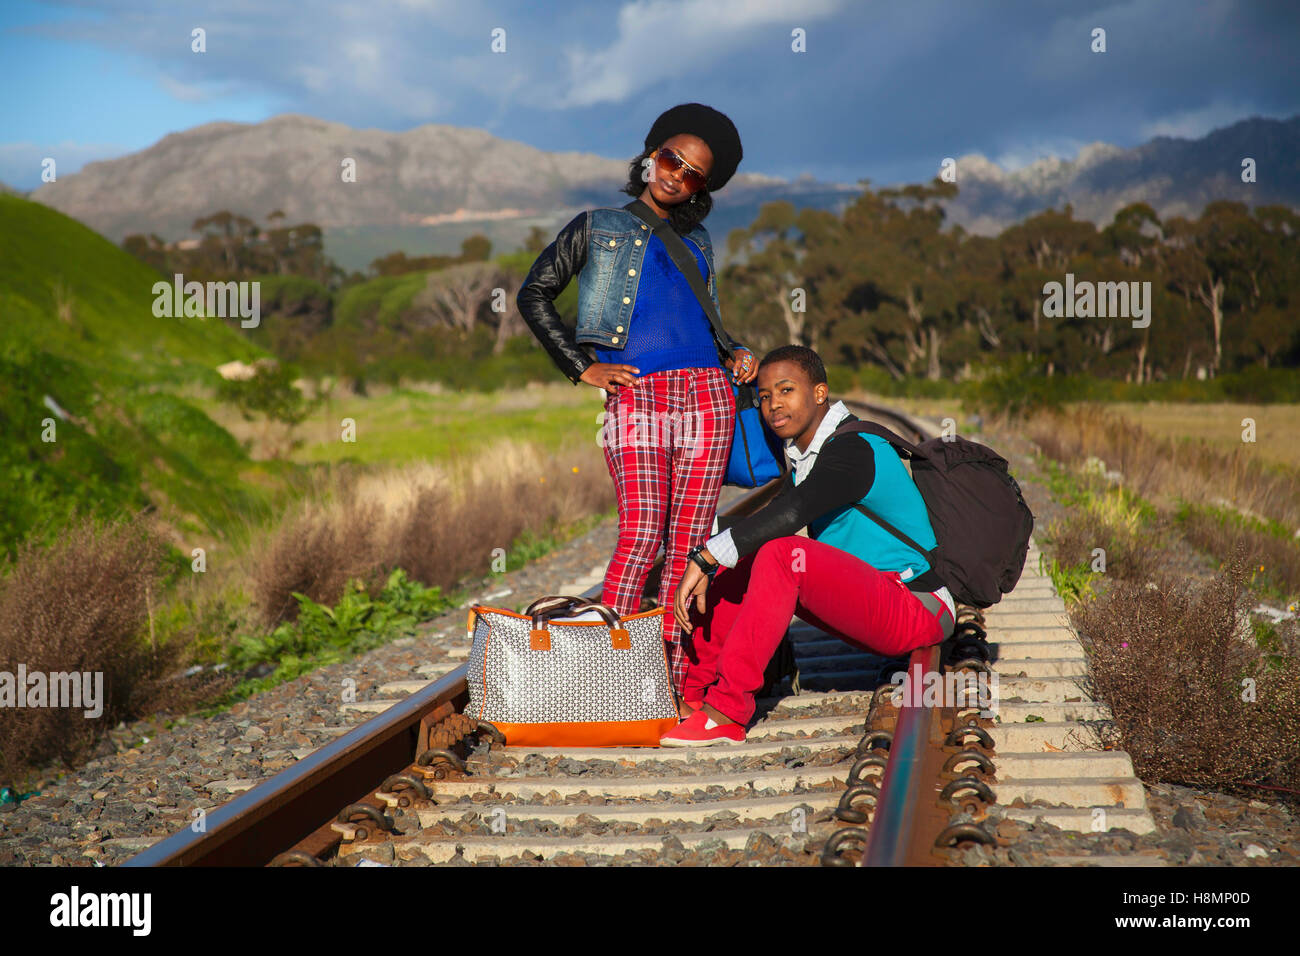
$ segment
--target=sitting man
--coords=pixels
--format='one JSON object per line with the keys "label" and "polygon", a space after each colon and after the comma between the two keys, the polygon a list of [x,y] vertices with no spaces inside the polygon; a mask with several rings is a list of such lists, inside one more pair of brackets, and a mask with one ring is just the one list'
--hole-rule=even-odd
{"label": "sitting man", "polygon": [[[764,509],[731,524],[695,550],[675,593],[674,614],[691,637],[679,724],[660,739],[663,747],[692,747],[743,742],[767,665],[795,616],[868,652],[891,658],[944,640],[956,627],[953,597],[923,556],[878,525],[854,505],[863,504],[924,547],[933,548],[936,541],[924,502],[898,454],[886,441],[872,434],[845,434],[822,446],[840,424],[858,419],[839,401],[829,406],[825,367],[816,352],[803,346],[783,346],[764,356],[756,379],[761,412],[769,428],[785,441],[785,452],[793,464],[793,479]],[[806,525],[808,538],[795,534]]]}

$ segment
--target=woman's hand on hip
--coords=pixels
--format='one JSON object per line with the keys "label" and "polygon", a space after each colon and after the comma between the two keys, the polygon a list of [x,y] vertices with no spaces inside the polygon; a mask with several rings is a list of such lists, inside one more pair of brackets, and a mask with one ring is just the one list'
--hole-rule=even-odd
{"label": "woman's hand on hip", "polygon": [[694,561],[687,561],[685,569],[676,590],[674,600],[674,614],[677,621],[688,634],[694,627],[689,618],[689,606],[691,599],[695,599],[697,610],[702,614],[705,610],[705,595],[710,580]]}
{"label": "woman's hand on hip", "polygon": [[616,395],[618,385],[630,386],[636,383],[639,369],[631,365],[623,364],[595,362],[586,368],[580,376],[579,380]]}
{"label": "woman's hand on hip", "polygon": [[757,364],[751,351],[742,347],[733,351],[732,357],[725,362],[725,366],[733,375],[734,381],[738,384],[745,384],[755,379],[757,375]]}

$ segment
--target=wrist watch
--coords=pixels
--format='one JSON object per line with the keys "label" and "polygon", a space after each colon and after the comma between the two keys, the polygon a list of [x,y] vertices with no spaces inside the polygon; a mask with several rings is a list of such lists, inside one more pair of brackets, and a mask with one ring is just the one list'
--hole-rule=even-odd
{"label": "wrist watch", "polygon": [[691,549],[688,553],[687,557],[695,563],[707,576],[711,577],[718,569],[720,565],[716,563],[711,564],[703,557],[701,552],[705,549],[705,544],[700,544]]}

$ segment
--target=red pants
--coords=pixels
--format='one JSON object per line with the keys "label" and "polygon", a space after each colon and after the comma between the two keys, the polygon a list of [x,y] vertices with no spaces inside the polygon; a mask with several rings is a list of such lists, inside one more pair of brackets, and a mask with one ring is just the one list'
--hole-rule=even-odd
{"label": "red pants", "polygon": [[665,548],[665,564],[658,593],[659,604],[668,609],[664,617],[664,639],[674,689],[680,692],[688,663],[682,645],[683,633],[671,610],[676,587],[686,564],[686,552],[709,537],[730,451],[734,429],[735,401],[726,371],[720,367],[665,370],[640,376],[634,386],[622,386],[605,400],[606,416],[602,439],[606,461],[615,485],[619,519],[618,540],[605,577],[601,600],[623,615],[638,611],[649,569],[662,544]]}
{"label": "red pants", "polygon": [[735,568],[719,568],[707,589],[704,615],[690,605],[693,628],[688,650],[691,661],[682,693],[686,701],[702,700],[735,722],[746,725],[754,716],[755,695],[762,685],[764,672],[794,616],[869,652],[891,658],[944,640],[941,623],[895,574],[879,571],[848,552],[812,539],[793,535],[770,540],[738,562]]}

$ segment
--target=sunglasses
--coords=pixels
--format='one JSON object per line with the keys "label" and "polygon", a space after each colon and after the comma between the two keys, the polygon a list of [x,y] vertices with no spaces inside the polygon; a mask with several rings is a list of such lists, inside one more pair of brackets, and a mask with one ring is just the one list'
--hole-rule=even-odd
{"label": "sunglasses", "polygon": [[704,189],[707,183],[707,177],[699,170],[692,166],[678,153],[670,147],[664,146],[659,148],[656,155],[656,166],[660,174],[666,176],[680,171],[683,186],[691,193]]}

